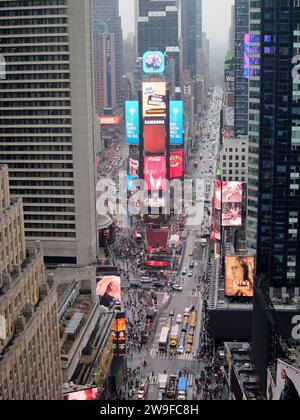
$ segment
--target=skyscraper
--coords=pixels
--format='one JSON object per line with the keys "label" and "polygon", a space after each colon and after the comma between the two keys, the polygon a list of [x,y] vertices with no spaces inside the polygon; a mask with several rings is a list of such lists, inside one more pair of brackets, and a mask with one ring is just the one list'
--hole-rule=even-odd
{"label": "skyscraper", "polygon": [[119,106],[123,105],[122,85],[123,67],[123,38],[121,22],[121,18],[119,14],[119,0],[92,0],[93,4],[93,17],[95,30],[100,25],[106,25],[106,32],[109,34],[114,34],[115,42],[115,50],[116,72],[116,88],[117,102]]}
{"label": "skyscraper", "polygon": [[[300,162],[299,158],[300,144],[300,110],[299,81],[297,77],[293,78],[293,57],[299,53],[298,34],[300,18],[300,3],[295,1],[273,2],[263,0],[252,2],[250,13],[250,33],[249,130],[249,178],[248,201],[248,246],[257,251],[257,276],[265,275],[271,287],[278,288],[281,293],[293,292],[300,284],[300,232],[299,228],[300,212]],[[275,288],[270,293],[275,294]]]}
{"label": "skyscraper", "polygon": [[23,197],[26,236],[29,241],[41,241],[46,261],[55,263],[88,264],[94,262],[96,258],[95,163],[96,150],[95,131],[95,114],[93,93],[91,31],[91,10],[89,1],[75,0],[60,0],[60,2],[32,0],[25,8],[22,2],[0,0],[1,47],[0,52],[6,59],[6,80],[0,80],[0,87],[2,96],[0,110],[0,162],[5,163],[9,166],[10,178],[10,191],[13,197]]}
{"label": "skyscraper", "polygon": [[197,74],[197,50],[202,49],[202,0],[186,0],[182,2],[181,19],[182,17],[182,44],[183,66],[183,70],[190,70],[192,78],[195,79]]}
{"label": "skyscraper", "polygon": [[0,164],[0,317],[3,321],[0,330],[0,400],[58,400],[62,398],[62,382],[61,375],[57,299],[53,279],[46,279],[42,254],[38,243],[26,251],[23,212],[21,199],[10,200],[7,167]]}
{"label": "skyscraper", "polygon": [[235,0],[235,13],[234,11],[235,23],[234,27],[235,29],[234,41],[235,49],[234,57],[235,71],[235,137],[243,136],[247,136],[248,132],[248,76],[245,72],[245,49],[247,45],[249,30],[249,0]]}
{"label": "skyscraper", "polygon": [[139,5],[138,38],[138,53],[141,58],[147,50],[159,50],[165,52],[169,59],[173,60],[175,68],[175,87],[180,87],[180,25],[181,27],[179,8],[179,0],[159,0],[154,2],[150,0],[140,0]]}

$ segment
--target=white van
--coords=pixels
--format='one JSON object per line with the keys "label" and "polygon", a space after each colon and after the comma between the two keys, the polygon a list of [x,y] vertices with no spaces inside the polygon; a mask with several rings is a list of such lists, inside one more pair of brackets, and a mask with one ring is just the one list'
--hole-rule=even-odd
{"label": "white van", "polygon": [[179,324],[183,323],[182,322],[182,315],[180,314],[178,314],[176,319],[176,323]]}

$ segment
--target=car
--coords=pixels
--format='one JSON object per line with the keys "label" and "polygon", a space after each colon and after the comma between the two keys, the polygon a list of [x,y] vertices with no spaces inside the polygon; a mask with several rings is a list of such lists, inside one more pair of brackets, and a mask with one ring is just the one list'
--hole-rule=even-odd
{"label": "car", "polygon": [[188,332],[187,331],[188,325],[186,322],[185,325],[184,323],[181,329],[181,332],[184,333]]}
{"label": "car", "polygon": [[181,344],[178,348],[177,353],[179,354],[183,354],[185,349],[184,348],[183,344],[182,346]]}
{"label": "car", "polygon": [[138,391],[138,395],[137,399],[140,400],[145,400],[145,391],[141,390]]}
{"label": "car", "polygon": [[190,268],[193,269],[195,264],[193,260],[190,262]]}
{"label": "car", "polygon": [[182,315],[180,314],[178,314],[176,319],[176,323],[179,324],[183,323],[182,322]]}
{"label": "car", "polygon": [[174,317],[175,314],[173,309],[172,309],[169,314],[169,315],[171,318]]}
{"label": "car", "polygon": [[194,251],[190,251],[189,254],[190,257],[192,257],[194,253],[192,252]]}
{"label": "car", "polygon": [[190,313],[190,308],[186,307],[188,308],[185,308],[184,313],[184,318],[185,316],[189,317]]}
{"label": "car", "polygon": [[185,266],[182,270],[182,275],[186,275],[187,273],[187,269]]}
{"label": "car", "polygon": [[190,345],[192,345],[194,340],[193,336],[191,335],[189,335],[187,340],[187,344]]}
{"label": "car", "polygon": [[189,278],[193,277],[193,273],[191,270],[188,274],[188,277],[191,277]]}
{"label": "car", "polygon": [[192,346],[189,344],[188,343],[185,347],[185,352],[189,354],[192,352]]}
{"label": "car", "polygon": [[173,284],[172,286],[173,290],[180,292],[184,291],[183,290],[183,287],[182,286],[177,284]]}

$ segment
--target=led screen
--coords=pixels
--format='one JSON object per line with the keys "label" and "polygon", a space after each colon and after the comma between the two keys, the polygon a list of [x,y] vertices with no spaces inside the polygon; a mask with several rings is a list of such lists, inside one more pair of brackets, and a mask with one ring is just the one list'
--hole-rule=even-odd
{"label": "led screen", "polygon": [[166,189],[166,157],[162,156],[149,157],[145,156],[145,164],[144,168],[145,182],[145,186],[146,190],[151,191],[160,191]]}
{"label": "led screen", "polygon": [[165,153],[166,149],[166,134],[165,125],[145,125],[144,128],[144,149],[145,153],[154,154],[161,154]]}
{"label": "led screen", "polygon": [[166,118],[167,107],[166,102],[166,83],[162,82],[144,82],[143,85],[143,118],[155,118],[157,117]]}
{"label": "led screen", "polygon": [[239,182],[222,182],[222,227],[233,227],[242,225],[242,212],[243,190],[243,183]]}
{"label": "led screen", "polygon": [[97,281],[96,294],[99,300],[100,305],[106,307],[110,309],[114,308],[116,305],[120,305],[122,301],[121,300],[121,281],[120,277],[114,276],[104,276],[102,277],[97,277],[96,280]]}
{"label": "led screen", "polygon": [[128,145],[139,145],[140,130],[139,123],[139,105],[138,101],[127,101],[125,107],[125,114],[126,136],[126,141]]}
{"label": "led screen", "polygon": [[87,401],[93,401],[98,400],[98,389],[96,388],[90,388],[92,389],[87,389],[85,390],[74,392],[67,394],[64,395],[64,400],[82,401],[86,400]]}
{"label": "led screen", "polygon": [[243,183],[241,182],[222,182],[222,199],[223,203],[233,203],[231,202],[238,203],[242,203],[243,199]]}
{"label": "led screen", "polygon": [[125,358],[126,356],[126,322],[125,313],[123,312],[117,312],[114,319],[113,324],[112,330],[113,348],[114,356],[119,356],[117,357]]}
{"label": "led screen", "polygon": [[226,286],[225,295],[228,297],[243,297],[252,298],[254,291],[254,269],[255,261],[254,257],[229,257],[229,256],[225,258],[226,278]]}
{"label": "led screen", "polygon": [[250,68],[250,36],[249,34],[245,34],[244,39],[244,77],[245,79],[249,79],[249,78],[250,72],[249,74]]}
{"label": "led screen", "polygon": [[181,101],[171,101],[170,104],[170,144],[173,145],[182,145],[183,143],[183,102]]}
{"label": "led screen", "polygon": [[139,161],[134,159],[129,159],[129,175],[135,178],[138,178],[139,176]]}
{"label": "led screen", "polygon": [[165,58],[163,53],[159,51],[149,51],[144,54],[143,59],[143,69],[144,73],[149,74],[155,74],[164,73],[165,69]]}
{"label": "led screen", "polygon": [[184,165],[183,158],[184,154],[183,150],[178,150],[180,151],[172,151],[170,157],[170,178],[172,179],[179,178],[183,177],[183,171]]}
{"label": "led screen", "polygon": [[289,401],[300,401],[300,370],[278,359],[277,370],[276,395],[274,396],[274,400]]}

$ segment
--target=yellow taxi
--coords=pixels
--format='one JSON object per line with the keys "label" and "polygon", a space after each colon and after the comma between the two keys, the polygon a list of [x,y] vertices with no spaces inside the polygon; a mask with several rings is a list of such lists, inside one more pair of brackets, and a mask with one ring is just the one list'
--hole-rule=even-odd
{"label": "yellow taxi", "polygon": [[185,347],[185,353],[189,354],[190,353],[192,352],[192,346],[189,344],[188,343]]}
{"label": "yellow taxi", "polygon": [[190,345],[194,344],[193,343],[193,336],[191,335],[189,335],[187,340],[187,344]]}

